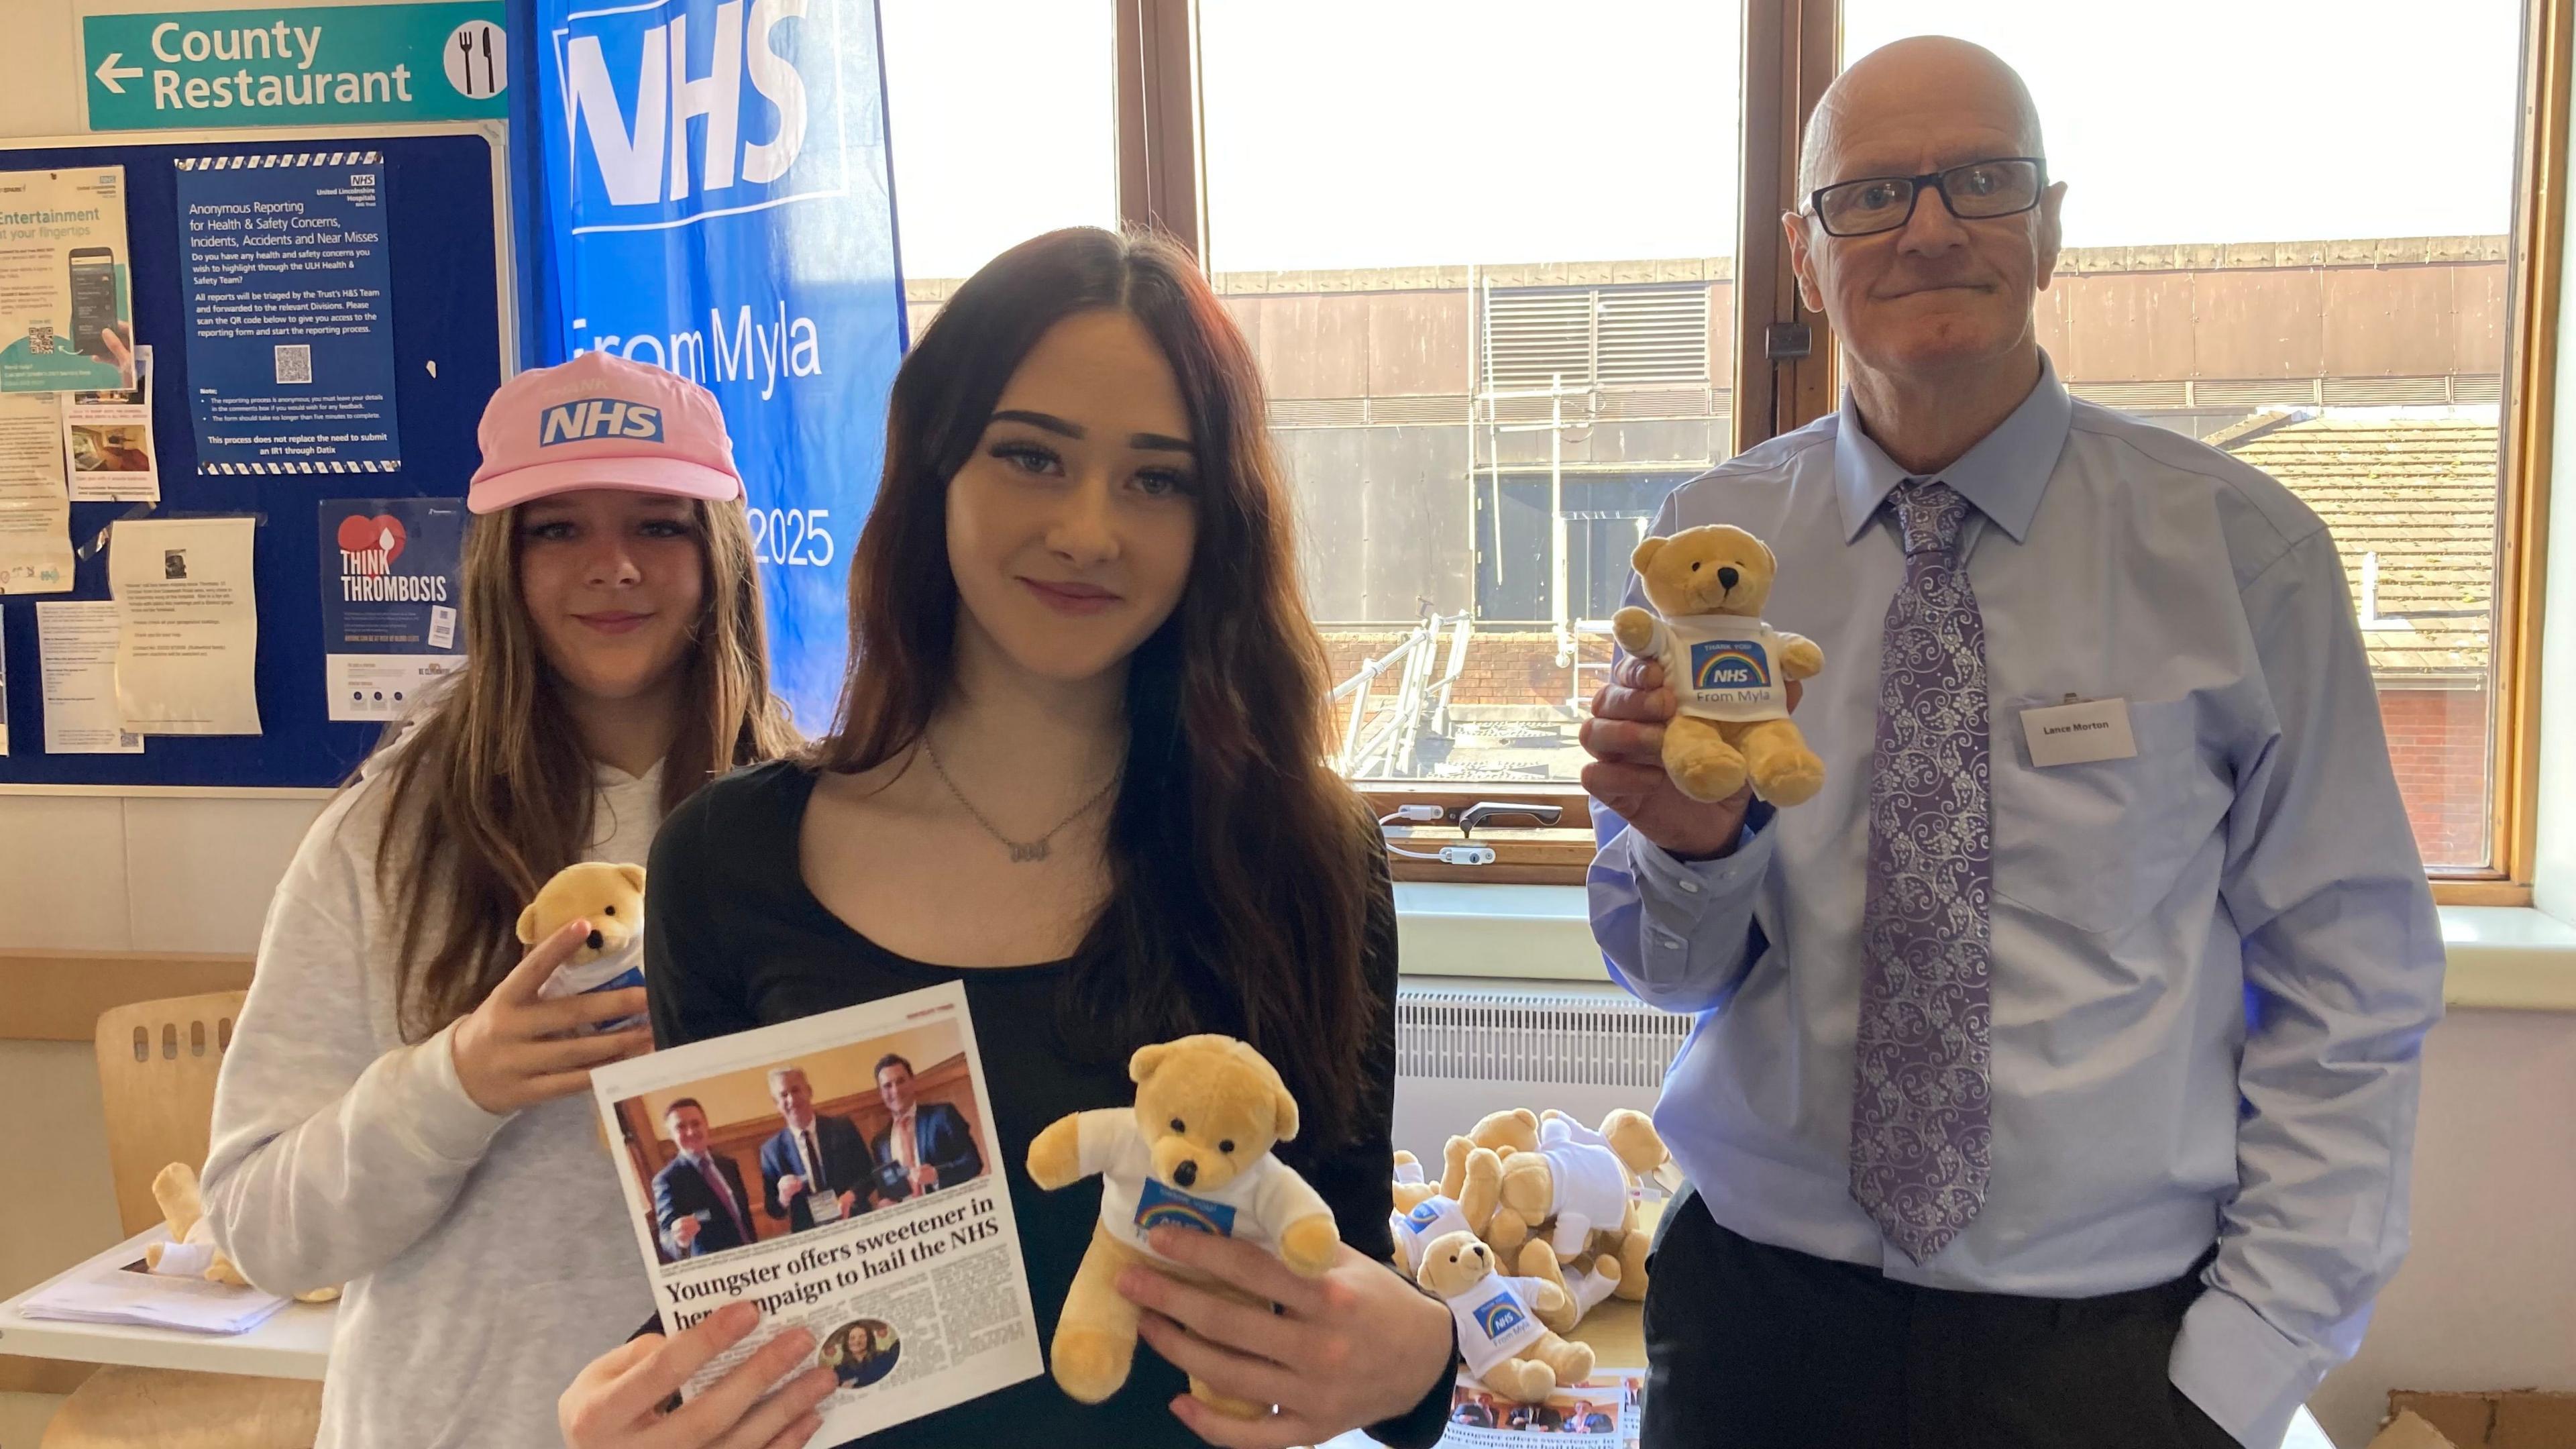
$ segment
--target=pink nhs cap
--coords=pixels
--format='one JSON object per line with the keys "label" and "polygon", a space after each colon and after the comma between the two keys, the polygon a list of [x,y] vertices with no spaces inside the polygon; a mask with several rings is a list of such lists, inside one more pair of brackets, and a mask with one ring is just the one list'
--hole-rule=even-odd
{"label": "pink nhs cap", "polygon": [[503,383],[486,406],[477,434],[483,460],[469,487],[468,509],[479,516],[564,492],[605,488],[722,502],[743,496],[720,406],[705,388],[670,371],[599,352],[586,352],[560,365],[524,371]]}

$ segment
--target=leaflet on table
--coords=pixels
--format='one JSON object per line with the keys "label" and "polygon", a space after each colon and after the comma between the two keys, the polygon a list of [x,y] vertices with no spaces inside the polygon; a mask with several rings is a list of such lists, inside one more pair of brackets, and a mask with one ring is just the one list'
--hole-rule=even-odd
{"label": "leaflet on table", "polygon": [[123,167],[114,166],[0,173],[0,392],[42,392],[133,387],[131,311]]}
{"label": "leaflet on table", "polygon": [[[229,1285],[197,1277],[171,1276],[150,1271],[139,1253],[129,1261],[120,1253],[95,1259],[19,1303],[19,1311],[30,1319],[134,1325],[212,1334],[239,1334],[259,1325],[286,1307],[289,1299],[254,1288]],[[166,1229],[157,1238],[167,1242]]]}
{"label": "leaflet on table", "polygon": [[69,516],[57,402],[52,394],[0,394],[0,594],[67,593],[73,586],[74,555],[69,536]]}
{"label": "leaflet on table", "polygon": [[113,501],[159,502],[161,496],[151,420],[151,404],[154,376],[153,347],[145,344],[134,349],[136,384],[132,389],[73,392],[62,398],[60,449],[70,459],[70,497],[74,502]]}
{"label": "leaflet on table", "polygon": [[320,504],[322,611],[329,718],[336,721],[387,721],[407,714],[431,684],[464,666],[465,646],[459,627],[462,592],[461,561],[469,517],[462,498],[328,499]]}
{"label": "leaflet on table", "polygon": [[36,604],[39,629],[45,751],[50,754],[134,754],[144,752],[143,737],[124,728],[117,708],[115,660],[121,632],[118,607],[113,601],[41,601]]}
{"label": "leaflet on table", "polygon": [[122,613],[122,633],[116,659],[116,700],[126,729],[146,734],[231,735],[261,733],[254,679],[258,619],[253,588],[253,517],[204,519],[125,519],[113,523],[109,549],[109,585]]}
{"label": "leaflet on table", "polygon": [[[699,1372],[684,1392],[694,1395],[783,1329],[802,1324],[814,1334],[817,1361],[839,1375],[814,1442],[842,1443],[1034,1377],[1044,1369],[1011,1200],[1001,1171],[989,1095],[963,986],[954,982],[807,1019],[662,1051],[594,1071],[594,1094],[614,1155],[665,1328],[677,1332],[735,1300],[759,1304],[762,1327]],[[875,1069],[889,1055],[911,1065],[912,1120],[942,1119],[974,1148],[919,1184],[879,1166],[901,1158]],[[781,1114],[802,1081],[805,1121]]]}

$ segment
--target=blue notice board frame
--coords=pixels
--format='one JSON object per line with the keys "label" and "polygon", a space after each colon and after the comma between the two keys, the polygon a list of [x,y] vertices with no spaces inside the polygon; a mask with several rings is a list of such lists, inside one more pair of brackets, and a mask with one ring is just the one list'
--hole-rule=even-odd
{"label": "blue notice board frame", "polygon": [[[505,130],[499,122],[242,132],[151,133],[148,140],[92,136],[13,142],[0,149],[0,171],[124,165],[136,340],[155,348],[153,416],[163,498],[161,504],[74,503],[71,538],[83,550],[117,517],[257,513],[254,564],[259,616],[256,687],[264,735],[149,738],[141,755],[45,754],[37,602],[108,599],[104,549],[81,558],[68,594],[0,596],[0,645],[6,660],[10,754],[0,758],[0,789],[194,787],[218,790],[327,788],[345,780],[382,733],[377,723],[330,722],[325,694],[318,503],[327,497],[462,496],[479,456],[475,431],[486,400],[515,366],[517,333]],[[190,413],[175,159],[307,149],[323,144],[383,152],[402,467],[395,473],[200,476]]]}

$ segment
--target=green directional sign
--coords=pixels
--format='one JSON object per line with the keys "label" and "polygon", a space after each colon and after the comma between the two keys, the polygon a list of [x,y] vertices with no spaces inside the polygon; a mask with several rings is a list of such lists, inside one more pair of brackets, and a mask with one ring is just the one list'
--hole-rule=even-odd
{"label": "green directional sign", "polygon": [[82,18],[89,127],[93,131],[163,128],[216,128],[492,118],[505,115],[509,74],[504,0],[431,0],[427,3],[102,14]]}

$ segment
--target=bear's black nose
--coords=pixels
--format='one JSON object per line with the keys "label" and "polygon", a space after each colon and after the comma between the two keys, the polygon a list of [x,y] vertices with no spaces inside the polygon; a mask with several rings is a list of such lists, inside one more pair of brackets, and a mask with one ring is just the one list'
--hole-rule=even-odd
{"label": "bear's black nose", "polygon": [[1717,572],[1717,576],[1722,588],[1730,590],[1736,586],[1740,577],[1739,571],[1731,567],[1721,567]]}
{"label": "bear's black nose", "polygon": [[1192,1187],[1199,1172],[1195,1160],[1185,1160],[1175,1168],[1173,1175],[1177,1185],[1184,1188]]}
{"label": "bear's black nose", "polygon": [[601,932],[595,929],[588,934],[587,945],[589,949],[598,950],[602,948],[604,943],[604,938]]}

